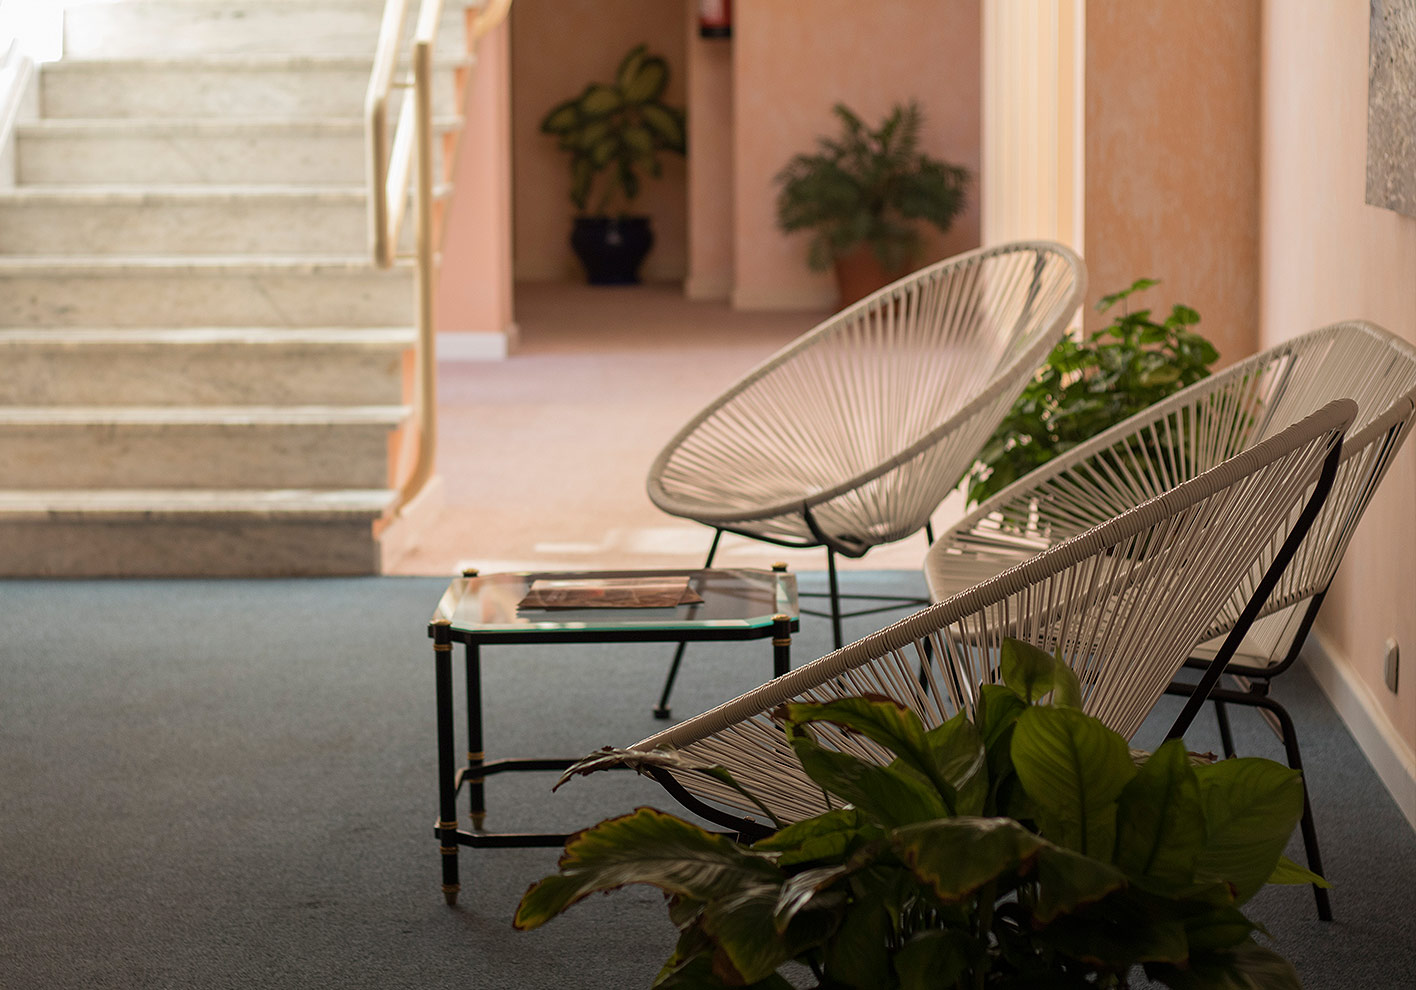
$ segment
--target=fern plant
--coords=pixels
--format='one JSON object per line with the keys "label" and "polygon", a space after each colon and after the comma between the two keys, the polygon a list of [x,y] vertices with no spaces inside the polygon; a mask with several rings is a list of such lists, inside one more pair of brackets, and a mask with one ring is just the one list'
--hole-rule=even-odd
{"label": "fern plant", "polygon": [[887,271],[901,271],[918,252],[920,220],[946,231],[963,208],[970,174],[965,168],[927,156],[918,149],[922,117],[916,102],[895,106],[879,127],[872,129],[844,104],[836,104],[833,111],[843,125],[840,138],[821,137],[817,153],[795,155],[775,178],[781,187],[777,202],[777,223],[784,232],[812,230],[807,262],[815,270],[827,270],[836,259],[865,244]]}

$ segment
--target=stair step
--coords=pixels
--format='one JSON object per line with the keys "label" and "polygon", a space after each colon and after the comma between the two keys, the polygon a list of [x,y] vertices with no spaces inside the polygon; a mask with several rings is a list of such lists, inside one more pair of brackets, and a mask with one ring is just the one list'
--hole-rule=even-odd
{"label": "stair step", "polygon": [[388,327],[407,323],[412,307],[412,274],[406,267],[378,271],[364,257],[71,257],[39,256],[31,257],[0,257],[0,327],[109,327],[158,328],[191,326]]}
{"label": "stair step", "polygon": [[153,491],[133,490],[0,491],[0,575],[11,577],[66,577],[323,576],[377,574],[380,569],[379,547],[373,535],[373,524],[390,506],[394,493],[378,489],[325,491],[293,490]]}
{"label": "stair step", "polygon": [[416,343],[412,328],[315,328],[47,329],[0,329],[0,405],[35,406],[62,405],[260,405],[301,404],[395,405],[402,400],[403,355]]}
{"label": "stair step", "polygon": [[[91,118],[102,119],[223,117],[361,117],[372,64],[372,44],[367,53],[352,55],[317,55],[251,54],[121,59],[106,58],[66,59],[41,65],[39,77],[41,115],[47,118]],[[471,57],[437,62],[434,77],[434,114],[456,116],[456,70],[470,65]]]}
{"label": "stair step", "polygon": [[[356,118],[295,120],[293,119],[45,120],[17,125],[15,132],[16,180],[23,185],[208,184],[231,185],[270,184],[298,185],[303,184],[363,185],[367,159],[363,121]],[[433,123],[440,136],[457,131],[461,119],[440,117]],[[446,175],[442,140],[433,141],[438,155],[433,174]]]}
{"label": "stair step", "polygon": [[369,489],[387,485],[388,433],[404,421],[408,411],[402,406],[337,407],[0,407],[0,462],[6,465],[4,484],[10,490],[117,488],[249,488],[254,480],[272,488]]}
{"label": "stair step", "polygon": [[[258,53],[262,52],[371,54],[377,43],[384,3],[371,0],[303,0],[297,3],[286,0],[147,0],[125,3],[90,3],[66,8],[62,40],[66,54],[74,56],[145,56],[181,53]],[[439,53],[457,55],[466,50],[463,4],[450,0],[444,6],[437,45]],[[417,6],[405,22],[405,37],[411,37]]]}
{"label": "stair step", "polygon": [[193,254],[216,255],[253,254],[321,254],[352,253],[363,248],[367,240],[367,193],[358,186],[134,187],[70,187],[0,189],[0,254]]}

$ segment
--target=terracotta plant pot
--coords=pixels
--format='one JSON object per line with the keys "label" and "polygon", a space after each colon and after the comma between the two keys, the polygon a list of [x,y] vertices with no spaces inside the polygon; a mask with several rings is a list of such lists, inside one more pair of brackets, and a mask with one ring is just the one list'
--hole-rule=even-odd
{"label": "terracotta plant pot", "polygon": [[878,260],[868,245],[861,244],[849,253],[836,258],[834,270],[840,295],[840,307],[844,308],[894,281],[913,270],[911,265],[896,271],[887,270]]}

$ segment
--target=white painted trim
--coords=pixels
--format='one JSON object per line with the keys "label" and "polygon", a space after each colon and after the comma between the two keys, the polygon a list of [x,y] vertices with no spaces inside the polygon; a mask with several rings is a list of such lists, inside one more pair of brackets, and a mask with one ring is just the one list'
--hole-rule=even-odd
{"label": "white painted trim", "polygon": [[1412,827],[1416,830],[1416,753],[1401,736],[1366,684],[1355,675],[1350,665],[1338,659],[1339,655],[1318,631],[1314,630],[1305,644],[1303,662],[1348,728],[1360,748]]}
{"label": "white painted trim", "polygon": [[792,289],[749,289],[735,288],[732,293],[732,307],[737,310],[806,310],[834,312],[837,308],[837,291],[832,287],[809,287]]}
{"label": "white painted trim", "polygon": [[436,337],[437,357],[439,362],[456,362],[504,360],[515,348],[519,340],[519,326],[513,322],[502,331],[440,331]]}

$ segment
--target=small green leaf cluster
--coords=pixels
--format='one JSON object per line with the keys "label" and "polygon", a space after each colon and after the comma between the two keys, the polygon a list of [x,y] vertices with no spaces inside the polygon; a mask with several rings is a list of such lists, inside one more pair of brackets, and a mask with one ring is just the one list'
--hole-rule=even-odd
{"label": "small green leaf cluster", "polygon": [[1154,322],[1150,308],[1130,312],[1124,301],[1130,296],[1160,283],[1144,277],[1123,290],[1103,297],[1095,307],[1101,313],[1122,302],[1122,314],[1082,341],[1068,337],[1059,342],[984,447],[967,479],[967,501],[980,503],[1043,464],[1174,393],[1208,376],[1219,353],[1209,341],[1191,328],[1201,320],[1195,309],[1177,303],[1161,323]]}
{"label": "small green leaf cluster", "polygon": [[794,156],[775,178],[781,186],[777,202],[777,224],[784,231],[812,230],[807,263],[815,270],[827,270],[835,259],[866,243],[887,272],[899,272],[918,254],[920,220],[946,231],[963,208],[970,175],[966,169],[928,156],[918,151],[922,115],[916,102],[895,105],[880,127],[872,130],[844,104],[835,104],[834,110],[844,130],[840,138],[818,138],[819,152]]}
{"label": "small green leaf cluster", "polygon": [[[1000,652],[1002,683],[982,686],[973,720],[961,714],[928,731],[913,712],[884,697],[850,698],[827,704],[790,704],[778,714],[800,765],[832,800],[832,810],[788,826],[748,847],[648,807],[572,836],[556,873],[530,888],[517,909],[516,928],[534,928],[591,893],[640,882],[663,889],[680,939],[653,986],[680,990],[741,986],[790,990],[781,968],[792,961],[810,968],[820,990],[1124,987],[1136,966],[1167,987],[1289,990],[1300,985],[1290,963],[1252,938],[1261,928],[1239,909],[1265,882],[1324,882],[1280,855],[1303,807],[1300,774],[1262,758],[1212,761],[1187,754],[1180,739],[1167,742],[1151,756],[1131,751],[1123,738],[1080,710],[1077,679],[1065,662],[1011,639]],[[824,743],[823,724],[869,739],[895,755],[888,766],[866,761]],[[629,761],[631,753],[610,751],[588,758],[591,768]],[[668,767],[681,756],[640,753],[650,763]],[[704,771],[728,780],[721,766]]]}
{"label": "small green leaf cluster", "polygon": [[[660,99],[668,83],[668,63],[660,56],[649,54],[645,44],[634,47],[621,61],[612,84],[592,83],[576,98],[557,104],[541,119],[540,130],[557,138],[560,148],[571,156],[571,198],[578,211],[607,216],[617,194],[625,206],[639,195],[641,170],[657,178],[662,174],[659,151],[686,154],[686,127],[684,110],[664,104]],[[602,174],[610,180],[599,184],[600,195],[590,210],[592,194]]]}

